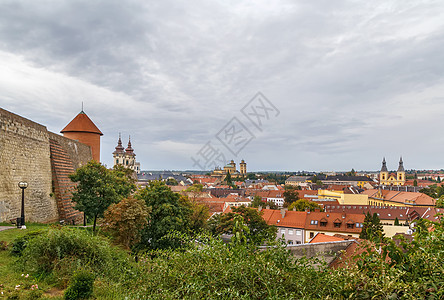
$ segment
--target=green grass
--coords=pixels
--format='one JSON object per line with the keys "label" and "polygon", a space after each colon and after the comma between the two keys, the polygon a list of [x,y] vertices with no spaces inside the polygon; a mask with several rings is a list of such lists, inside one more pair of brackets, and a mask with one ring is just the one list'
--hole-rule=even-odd
{"label": "green grass", "polygon": [[[18,295],[21,299],[23,298],[32,297],[31,293],[40,293],[37,291],[31,291],[30,287],[35,284],[38,284],[39,290],[51,288],[39,282],[38,278],[33,278],[31,274],[26,278],[26,271],[21,271],[14,267],[13,264],[16,258],[10,255],[8,250],[0,251],[0,292],[4,292],[0,296],[1,299],[11,296]],[[17,228],[0,231],[0,241],[4,241],[8,243],[8,245],[14,240],[19,237],[21,237],[32,231],[48,228],[49,224],[32,223],[27,224],[27,229],[17,229]],[[2,223],[0,226],[10,226],[12,225]],[[16,289],[16,285],[20,285],[17,290]],[[50,298],[54,300],[58,298]],[[45,300],[45,297],[41,298]]]}

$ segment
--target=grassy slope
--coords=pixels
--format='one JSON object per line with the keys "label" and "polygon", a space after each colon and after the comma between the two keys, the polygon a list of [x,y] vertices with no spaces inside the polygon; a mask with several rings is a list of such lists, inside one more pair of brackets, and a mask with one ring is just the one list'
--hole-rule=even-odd
{"label": "grassy slope", "polygon": [[[32,285],[37,283],[37,280],[30,275],[27,279],[25,273],[12,267],[12,264],[15,258],[9,255],[9,251],[0,251],[0,292],[3,292],[0,298],[16,294],[20,295],[20,298],[28,296],[29,297],[31,292],[30,288]],[[15,228],[2,231],[0,231],[0,241],[4,241],[9,244],[15,239],[22,236],[31,231],[48,228],[48,225],[44,224],[28,224],[25,230]],[[50,287],[39,284],[39,289],[45,290],[50,288]],[[50,299],[62,299],[62,297],[58,297]],[[15,289],[17,285],[21,285],[17,290]],[[41,298],[45,299],[46,297]]]}

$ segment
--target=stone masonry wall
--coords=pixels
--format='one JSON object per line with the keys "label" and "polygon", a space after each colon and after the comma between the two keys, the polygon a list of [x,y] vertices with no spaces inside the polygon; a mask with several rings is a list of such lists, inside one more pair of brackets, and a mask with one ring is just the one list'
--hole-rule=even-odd
{"label": "stone masonry wall", "polygon": [[53,190],[56,198],[60,220],[64,220],[69,223],[77,223],[82,222],[84,214],[74,209],[75,203],[71,202],[72,191],[75,185],[69,178],[68,175],[74,173],[77,168],[87,163],[92,158],[91,149],[90,147],[78,142],[50,132],[49,135],[51,158],[53,185]]}
{"label": "stone masonry wall", "polygon": [[28,187],[25,191],[25,218],[26,222],[50,222],[58,220],[58,216],[56,200],[50,197],[52,191],[51,186],[51,170],[48,134],[46,127],[4,110],[0,108],[0,222],[6,222],[21,216],[21,190],[18,186],[19,181],[24,181],[28,182]]}
{"label": "stone masonry wall", "polygon": [[62,219],[70,222],[74,220],[78,221],[82,219],[82,214],[74,210],[71,201],[71,189],[73,185],[67,176],[76,169],[91,160],[92,156],[90,147],[81,143],[47,131],[46,127],[0,108],[0,222],[6,222],[21,216],[21,192],[17,182],[24,181],[28,182],[28,187],[25,191],[25,216],[26,222],[53,222]]}

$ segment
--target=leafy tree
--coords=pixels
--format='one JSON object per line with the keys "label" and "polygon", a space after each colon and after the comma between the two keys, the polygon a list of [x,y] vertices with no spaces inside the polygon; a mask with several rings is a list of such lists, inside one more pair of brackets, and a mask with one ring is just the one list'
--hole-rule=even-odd
{"label": "leafy tree", "polygon": [[309,211],[313,211],[316,209],[320,209],[320,207],[317,203],[304,199],[299,199],[288,206],[288,210],[293,210],[295,207],[297,211],[304,211],[307,209],[311,210]]}
{"label": "leafy tree", "polygon": [[68,176],[72,181],[78,183],[72,194],[72,199],[76,204],[75,209],[84,212],[87,217],[93,218],[93,232],[95,232],[97,220],[98,217],[102,217],[105,211],[111,204],[119,202],[123,198],[128,197],[135,188],[134,183],[128,178],[127,173],[120,170],[110,170],[96,161],[90,161],[85,165],[77,169],[75,173]]}
{"label": "leafy tree", "polygon": [[168,178],[166,181],[166,185],[173,186],[177,186],[178,184],[177,180],[173,178]]}
{"label": "leafy tree", "polygon": [[299,195],[295,187],[287,185],[285,186],[285,190],[283,194],[284,198],[284,207],[287,207],[298,200],[299,200]]}
{"label": "leafy tree", "polygon": [[264,206],[265,202],[264,201],[263,202],[261,197],[256,195],[256,196],[253,197],[253,201],[251,203],[251,207],[252,207],[256,208],[260,206]]}
{"label": "leafy tree", "polygon": [[248,173],[247,175],[247,179],[252,180],[256,180],[258,179],[255,173]]}
{"label": "leafy tree", "polygon": [[117,242],[123,245],[128,249],[140,241],[141,231],[148,223],[148,216],[151,209],[147,207],[144,201],[130,197],[124,199],[116,204],[111,204],[109,208],[106,210],[103,225],[104,230],[110,232]]}
{"label": "leafy tree", "polygon": [[444,196],[440,196],[436,201],[436,207],[439,208],[444,208]]}
{"label": "leafy tree", "polygon": [[171,189],[164,183],[160,181],[152,181],[146,188],[138,191],[135,196],[138,199],[144,200],[147,206],[152,208],[150,215],[149,222],[142,231],[141,241],[138,246],[138,248],[148,248],[153,249],[174,247],[178,246],[176,241],[164,238],[170,231],[187,232],[190,225],[190,215],[192,214],[192,210],[180,202],[180,195],[171,191]]}
{"label": "leafy tree", "polygon": [[227,184],[227,185],[232,186],[233,184],[230,172],[228,171],[226,176],[224,180]]}
{"label": "leafy tree", "polygon": [[418,185],[417,179],[414,179],[413,184],[414,187],[417,187]]}
{"label": "leafy tree", "polygon": [[384,241],[384,238],[383,227],[377,214],[378,213],[374,213],[372,217],[369,211],[368,211],[365,217],[361,233],[360,234],[360,238],[369,240],[380,243]]}
{"label": "leafy tree", "polygon": [[207,221],[209,217],[209,210],[208,206],[200,203],[196,200],[193,200],[188,197],[184,195],[180,195],[179,201],[181,205],[192,211],[189,217],[189,223],[188,225],[189,229],[195,232],[199,232],[207,227]]}
{"label": "leafy tree", "polygon": [[271,209],[278,209],[278,207],[274,202],[270,201],[265,202],[263,201],[262,200],[260,196],[254,196],[252,203],[250,205],[251,207],[258,208],[259,206],[264,207],[268,206]]}
{"label": "leafy tree", "polygon": [[244,218],[240,215],[236,215],[233,219],[233,227],[232,231],[233,235],[231,238],[232,243],[235,244],[243,244],[243,245],[247,244],[247,235],[249,235],[250,231],[249,227],[245,224],[244,225],[245,221]]}
{"label": "leafy tree", "polygon": [[356,170],[355,172],[354,168],[352,168],[351,171],[347,172],[346,175],[347,176],[356,176]]}
{"label": "leafy tree", "polygon": [[273,226],[269,226],[262,217],[262,214],[255,209],[241,206],[240,207],[232,208],[232,212],[227,213],[222,215],[220,214],[213,218],[209,222],[210,231],[215,235],[226,234],[233,234],[234,219],[237,215],[241,215],[249,229],[248,233],[244,232],[248,242],[258,245],[262,243],[266,240],[274,239],[276,235],[276,228]]}
{"label": "leafy tree", "polygon": [[400,224],[398,219],[396,216],[394,223],[395,226],[399,226]]}

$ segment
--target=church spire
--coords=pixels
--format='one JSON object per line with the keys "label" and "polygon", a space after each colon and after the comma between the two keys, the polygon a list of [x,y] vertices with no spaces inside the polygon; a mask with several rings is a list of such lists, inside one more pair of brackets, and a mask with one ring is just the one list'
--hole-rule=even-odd
{"label": "church spire", "polygon": [[398,168],[397,172],[405,172],[403,164],[402,156],[401,155]]}
{"label": "church spire", "polygon": [[119,132],[119,137],[117,146],[115,148],[115,152],[112,154],[124,153],[124,147],[122,146],[121,135]]}
{"label": "church spire", "polygon": [[387,169],[385,157],[383,159],[382,165],[381,172],[388,172],[388,169]]}

